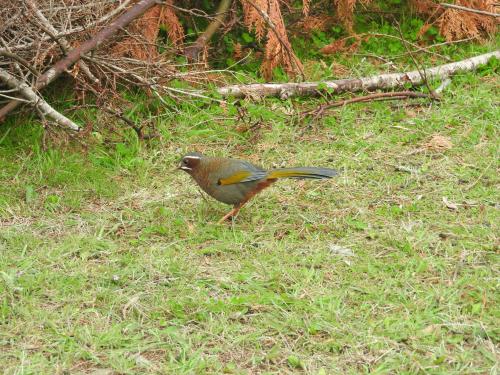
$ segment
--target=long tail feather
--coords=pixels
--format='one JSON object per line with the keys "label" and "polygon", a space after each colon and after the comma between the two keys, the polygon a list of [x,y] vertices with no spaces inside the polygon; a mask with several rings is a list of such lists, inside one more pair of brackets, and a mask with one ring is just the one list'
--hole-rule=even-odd
{"label": "long tail feather", "polygon": [[285,178],[297,178],[320,179],[331,178],[339,174],[338,172],[332,169],[325,168],[307,167],[298,167],[296,168],[281,168],[272,170],[268,173],[267,177],[268,179]]}

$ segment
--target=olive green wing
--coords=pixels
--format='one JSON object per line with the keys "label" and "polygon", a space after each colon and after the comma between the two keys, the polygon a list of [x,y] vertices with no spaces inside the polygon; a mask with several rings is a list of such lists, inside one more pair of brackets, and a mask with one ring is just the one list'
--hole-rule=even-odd
{"label": "olive green wing", "polygon": [[264,179],[267,175],[266,171],[259,168],[250,163],[244,161],[240,161],[232,160],[231,171],[227,175],[222,178],[218,179],[218,185],[228,185],[247,182]]}

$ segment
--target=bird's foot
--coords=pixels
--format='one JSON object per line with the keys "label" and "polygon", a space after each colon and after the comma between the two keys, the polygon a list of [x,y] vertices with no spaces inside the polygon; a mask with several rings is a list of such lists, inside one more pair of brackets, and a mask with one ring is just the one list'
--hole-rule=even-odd
{"label": "bird's foot", "polygon": [[218,221],[218,224],[221,224],[225,222],[226,220],[231,219],[236,215],[237,211],[235,211],[234,209],[232,210]]}
{"label": "bird's foot", "polygon": [[223,217],[218,221],[218,224],[222,224],[223,223],[227,220],[231,218],[234,218],[238,213],[242,206],[242,205],[235,207]]}

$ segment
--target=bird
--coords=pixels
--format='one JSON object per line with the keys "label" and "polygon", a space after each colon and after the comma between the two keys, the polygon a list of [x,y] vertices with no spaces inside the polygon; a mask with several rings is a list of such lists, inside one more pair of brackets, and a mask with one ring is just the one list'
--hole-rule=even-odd
{"label": "bird", "polygon": [[232,210],[219,220],[219,224],[230,218],[234,218],[245,204],[254,196],[281,178],[310,179],[322,179],[331,178],[339,174],[336,170],[328,168],[309,167],[279,168],[266,171],[262,168],[244,160],[218,157],[209,157],[197,152],[190,152],[181,158],[178,168],[188,173],[207,194],[219,201],[233,206]]}

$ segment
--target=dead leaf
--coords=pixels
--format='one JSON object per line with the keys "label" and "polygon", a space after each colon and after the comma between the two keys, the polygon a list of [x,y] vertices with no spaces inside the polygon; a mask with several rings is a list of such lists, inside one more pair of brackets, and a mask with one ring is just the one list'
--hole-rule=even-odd
{"label": "dead leaf", "polygon": [[188,222],[187,221],[186,225],[188,229],[188,230],[190,233],[194,233],[195,231],[195,227],[192,223]]}
{"label": "dead leaf", "polygon": [[89,372],[89,374],[94,375],[111,375],[115,374],[115,371],[112,369],[96,369],[93,371]]}
{"label": "dead leaf", "polygon": [[410,108],[405,108],[405,113],[408,118],[413,118],[417,116],[417,112],[414,110]]}
{"label": "dead leaf", "polygon": [[411,166],[398,165],[394,166],[395,170],[412,174],[418,174],[419,172],[418,168]]}
{"label": "dead leaf", "polygon": [[342,257],[344,262],[348,265],[351,265],[351,261],[345,258],[355,257],[355,253],[349,248],[334,244],[330,244],[329,247],[330,250],[333,255],[337,255]]}
{"label": "dead leaf", "polygon": [[[345,38],[337,40],[328,45],[327,45],[320,49],[320,52],[325,55],[332,54],[339,52],[355,52],[358,48],[362,41],[360,37],[356,35],[354,35],[349,38]],[[348,39],[355,39],[351,44],[347,44]]]}
{"label": "dead leaf", "polygon": [[432,151],[441,152],[443,152],[453,147],[453,145],[450,137],[443,136],[438,134],[435,134],[422,146]]}
{"label": "dead leaf", "polygon": [[122,311],[122,315],[126,320],[129,311],[130,311],[133,309],[138,309],[138,302],[141,296],[140,293],[139,293],[129,299],[129,301],[123,306]]}
{"label": "dead leaf", "polygon": [[348,75],[350,71],[349,68],[339,63],[334,62],[331,66],[331,71],[334,75],[336,77],[344,77]]}
{"label": "dead leaf", "polygon": [[335,18],[331,16],[324,14],[316,16],[305,16],[302,20],[298,21],[294,29],[302,33],[310,33],[315,30],[320,31],[325,31],[335,23]]}
{"label": "dead leaf", "polygon": [[242,46],[240,43],[236,42],[234,45],[233,58],[236,60],[240,60],[243,56],[242,50]]}
{"label": "dead leaf", "polygon": [[458,204],[453,202],[450,202],[447,197],[442,197],[442,200],[445,206],[449,209],[454,210],[458,210]]}
{"label": "dead leaf", "polygon": [[149,360],[140,354],[138,353],[130,355],[131,360],[132,359],[136,361],[137,366],[144,368],[149,368],[153,367],[153,363]]}
{"label": "dead leaf", "polygon": [[441,331],[441,324],[432,324],[428,326],[421,330],[422,335],[426,336],[429,335],[434,335],[432,334],[438,335]]}
{"label": "dead leaf", "polygon": [[341,51],[345,51],[346,39],[341,39],[333,42],[331,44],[327,45],[320,49],[321,54],[332,54]]}
{"label": "dead leaf", "polygon": [[427,23],[423,25],[418,32],[417,35],[418,38],[422,38],[423,35],[434,25]]}

